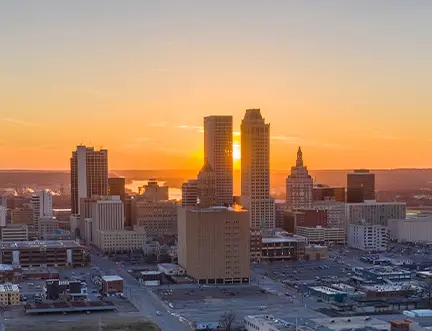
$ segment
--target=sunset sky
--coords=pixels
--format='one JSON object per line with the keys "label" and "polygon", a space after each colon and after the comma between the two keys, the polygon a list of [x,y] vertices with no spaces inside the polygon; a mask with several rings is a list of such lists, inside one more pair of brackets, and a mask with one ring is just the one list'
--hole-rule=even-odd
{"label": "sunset sky", "polygon": [[68,169],[71,151],[80,143],[109,149],[110,169],[198,169],[202,161],[203,141],[202,126],[205,115],[233,114],[236,133],[246,108],[260,108],[267,121],[271,123],[271,165],[273,169],[288,169],[295,161],[297,146],[302,145],[306,164],[312,169],[432,167],[432,2],[409,0],[316,1],[260,0],[179,1],[109,0],[8,0],[0,3],[0,169]]}

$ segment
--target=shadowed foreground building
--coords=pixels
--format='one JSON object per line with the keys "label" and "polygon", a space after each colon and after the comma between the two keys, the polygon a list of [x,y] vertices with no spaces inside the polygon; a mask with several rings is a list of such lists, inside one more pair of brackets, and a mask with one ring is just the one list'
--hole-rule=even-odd
{"label": "shadowed foreground building", "polygon": [[200,284],[228,284],[249,283],[250,273],[249,242],[249,212],[243,209],[237,209],[219,206],[202,209],[179,208],[178,223],[178,264],[185,269],[187,274],[192,277]]}

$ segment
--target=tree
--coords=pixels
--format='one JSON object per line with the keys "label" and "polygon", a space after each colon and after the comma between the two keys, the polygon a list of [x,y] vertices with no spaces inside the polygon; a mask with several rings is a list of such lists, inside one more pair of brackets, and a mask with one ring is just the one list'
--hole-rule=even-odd
{"label": "tree", "polygon": [[230,311],[231,312],[226,312],[221,316],[220,321],[220,326],[224,328],[225,331],[232,331],[233,329],[233,325],[236,318],[236,316],[234,312]]}

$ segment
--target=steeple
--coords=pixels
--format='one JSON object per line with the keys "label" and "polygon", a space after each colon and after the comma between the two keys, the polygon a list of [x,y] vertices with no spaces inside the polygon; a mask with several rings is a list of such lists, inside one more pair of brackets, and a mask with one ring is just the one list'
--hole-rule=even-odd
{"label": "steeple", "polygon": [[207,157],[205,157],[204,160],[204,164],[200,171],[200,173],[211,172],[213,172],[213,169],[210,163],[209,162]]}
{"label": "steeple", "polygon": [[302,151],[300,146],[299,146],[297,154],[296,166],[299,167],[303,166],[303,160],[302,155],[303,157]]}

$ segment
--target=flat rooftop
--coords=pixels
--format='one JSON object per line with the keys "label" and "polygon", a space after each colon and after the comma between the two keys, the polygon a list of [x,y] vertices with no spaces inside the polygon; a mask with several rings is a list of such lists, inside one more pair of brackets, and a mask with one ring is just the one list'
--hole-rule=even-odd
{"label": "flat rooftop", "polygon": [[141,271],[140,274],[143,275],[161,275],[161,272],[160,271],[156,271],[152,270],[154,271]]}
{"label": "flat rooftop", "polygon": [[266,238],[262,238],[262,243],[276,243],[293,242],[298,242],[303,240],[297,237],[264,237]]}
{"label": "flat rooftop", "polygon": [[271,330],[286,331],[293,331],[297,330],[298,331],[309,330],[311,329],[300,326],[296,326],[295,324],[291,323],[279,318],[277,318],[271,315],[247,315],[249,316],[245,316],[245,320],[249,321],[249,322],[263,326],[271,327],[272,327]]}
{"label": "flat rooftop", "polygon": [[182,268],[176,264],[170,263],[161,263],[157,265],[163,267],[161,268],[169,269],[173,269]]}
{"label": "flat rooftop", "polygon": [[383,275],[394,274],[392,275],[401,274],[412,274],[408,271],[404,270],[394,267],[388,266],[390,267],[379,267],[363,268],[364,271],[374,274],[379,275]]}
{"label": "flat rooftop", "polygon": [[0,271],[13,271],[14,269],[12,265],[4,264],[0,264]]}
{"label": "flat rooftop", "polygon": [[248,211],[240,206],[234,207],[217,206],[213,206],[213,207],[199,209],[199,208],[189,210],[192,212],[248,212]]}
{"label": "flat rooftop", "polygon": [[324,293],[328,295],[345,294],[346,294],[346,292],[335,289],[329,287],[323,286],[316,286],[310,288],[318,292]]}
{"label": "flat rooftop", "polygon": [[311,321],[320,326],[328,328],[330,330],[341,330],[345,329],[350,330],[356,329],[361,330],[365,330],[365,327],[375,328],[381,330],[390,330],[390,325],[388,322],[366,316],[352,316],[350,317],[343,317],[327,318],[311,319]]}
{"label": "flat rooftop", "polygon": [[0,292],[19,292],[19,288],[18,285],[14,284],[1,284],[0,287]]}
{"label": "flat rooftop", "polygon": [[44,247],[49,248],[75,248],[82,247],[80,244],[72,240],[65,240],[57,241],[55,240],[41,241],[35,240],[37,241],[28,241],[6,242],[0,242],[0,249],[25,249],[40,248]]}
{"label": "flat rooftop", "polygon": [[112,275],[108,276],[104,276],[101,278],[105,281],[123,281],[123,278],[119,276],[115,275]]}

